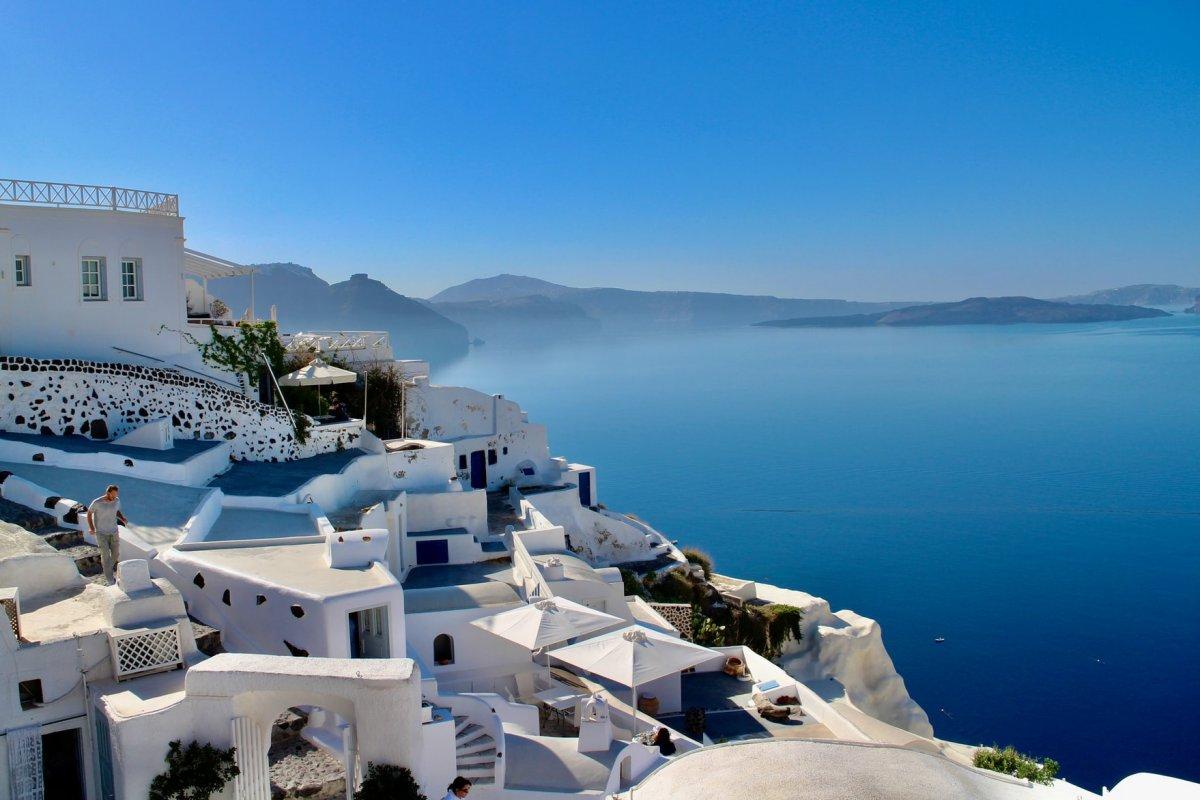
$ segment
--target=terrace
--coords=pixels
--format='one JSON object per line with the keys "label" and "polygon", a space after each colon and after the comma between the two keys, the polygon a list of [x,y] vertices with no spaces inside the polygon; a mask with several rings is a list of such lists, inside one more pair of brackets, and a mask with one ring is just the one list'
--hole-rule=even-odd
{"label": "terrace", "polygon": [[[687,673],[681,677],[682,709],[701,708],[705,710],[705,733],[713,742],[765,738],[800,739],[834,738],[831,730],[807,716],[777,720],[767,719],[756,712],[752,695],[754,679],[740,679],[718,671]],[[676,730],[686,731],[685,713],[658,714],[657,719]]]}
{"label": "terrace", "polygon": [[179,216],[179,206],[178,195],[145,190],[108,186],[5,179],[0,179],[0,202],[28,205],[51,205],[56,207],[105,209],[116,211],[131,211],[158,215]]}

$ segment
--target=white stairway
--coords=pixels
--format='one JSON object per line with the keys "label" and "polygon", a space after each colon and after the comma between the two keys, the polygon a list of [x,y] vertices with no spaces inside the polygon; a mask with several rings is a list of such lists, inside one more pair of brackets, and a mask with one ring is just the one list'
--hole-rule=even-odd
{"label": "white stairway", "polygon": [[455,716],[456,759],[457,774],[471,780],[473,784],[484,785],[493,784],[495,778],[496,744],[492,736],[481,726],[471,722],[467,716]]}

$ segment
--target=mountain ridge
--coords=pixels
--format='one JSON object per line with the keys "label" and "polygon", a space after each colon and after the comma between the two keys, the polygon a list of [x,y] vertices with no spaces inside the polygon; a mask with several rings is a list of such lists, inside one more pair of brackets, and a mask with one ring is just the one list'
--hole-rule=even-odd
{"label": "mountain ridge", "polygon": [[1040,324],[1115,321],[1170,316],[1167,311],[1130,305],[1072,304],[1020,296],[976,297],[950,303],[937,303],[907,307],[885,312],[831,317],[813,317],[757,322],[756,327],[867,327],[884,326],[907,327],[950,325],[1002,325],[1028,323]]}

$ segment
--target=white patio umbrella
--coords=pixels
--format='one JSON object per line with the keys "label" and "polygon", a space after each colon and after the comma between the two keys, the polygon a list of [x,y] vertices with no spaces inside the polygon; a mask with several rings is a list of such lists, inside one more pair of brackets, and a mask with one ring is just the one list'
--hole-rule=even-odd
{"label": "white patio umbrella", "polygon": [[318,358],[299,370],[294,371],[278,378],[278,384],[282,386],[318,386],[318,404],[320,393],[320,386],[355,382],[358,376],[355,372],[332,366]]}
{"label": "white patio umbrella", "polygon": [[635,625],[554,651],[555,659],[630,687],[632,691],[635,725],[637,720],[637,686],[644,683],[697,665],[720,654],[716,651],[670,636],[640,625]]}
{"label": "white patio umbrella", "polygon": [[585,635],[622,622],[621,618],[585,606],[564,598],[549,598],[476,620],[471,624],[495,635],[534,651],[560,643],[574,637]]}

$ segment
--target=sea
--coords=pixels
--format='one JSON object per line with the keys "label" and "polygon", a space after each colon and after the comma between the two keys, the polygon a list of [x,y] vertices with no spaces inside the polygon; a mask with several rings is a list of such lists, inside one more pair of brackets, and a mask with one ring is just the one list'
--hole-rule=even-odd
{"label": "sea", "polygon": [[1061,762],[1063,778],[1094,791],[1142,770],[1200,779],[1200,317],[1182,315],[1121,323],[857,329],[734,329],[688,333],[609,335],[556,342],[488,342],[457,361],[434,366],[433,383],[473,386],[518,401],[533,421],[548,425],[552,452],[597,467],[597,497],[610,508],[635,513],[670,537],[710,552],[719,572],[804,590],[879,621],[887,648],[914,699],[926,710],[938,737],[971,744],[1007,745]]}

